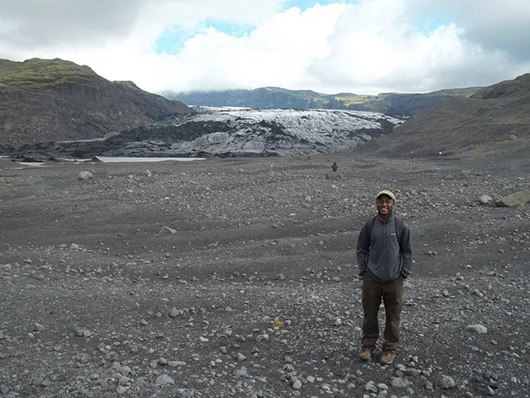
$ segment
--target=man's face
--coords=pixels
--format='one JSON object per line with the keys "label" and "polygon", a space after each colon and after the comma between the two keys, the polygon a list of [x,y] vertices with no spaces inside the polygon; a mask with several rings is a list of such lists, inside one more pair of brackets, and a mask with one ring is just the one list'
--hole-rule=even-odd
{"label": "man's face", "polygon": [[376,200],[376,204],[378,213],[382,215],[383,217],[387,216],[391,213],[393,208],[395,204],[394,200],[387,195],[380,195]]}

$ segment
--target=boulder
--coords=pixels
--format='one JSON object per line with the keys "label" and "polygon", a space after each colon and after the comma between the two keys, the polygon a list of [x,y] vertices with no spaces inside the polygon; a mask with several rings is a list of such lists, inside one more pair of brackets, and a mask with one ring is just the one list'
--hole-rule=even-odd
{"label": "boulder", "polygon": [[174,379],[166,374],[161,374],[163,375],[158,376],[155,382],[156,385],[159,386],[163,386],[171,384],[175,384]]}
{"label": "boulder", "polygon": [[455,387],[456,386],[456,382],[455,381],[451,376],[441,375],[442,376],[438,378],[437,383],[438,386],[443,389],[450,389]]}
{"label": "boulder", "polygon": [[331,171],[326,174],[326,179],[341,179],[343,178],[342,174],[336,171]]}
{"label": "boulder", "polygon": [[466,328],[466,330],[480,334],[484,334],[487,333],[487,329],[485,326],[478,324],[474,324],[476,325],[468,325]]}
{"label": "boulder", "polygon": [[493,203],[493,198],[491,196],[487,195],[481,195],[479,199],[480,204],[487,205],[489,205]]}
{"label": "boulder", "polygon": [[523,206],[530,201],[530,190],[523,190],[503,197],[496,201],[496,206],[500,207],[504,207]]}
{"label": "boulder", "polygon": [[80,180],[85,180],[92,179],[94,178],[93,174],[87,171],[83,171],[79,173],[78,178]]}
{"label": "boulder", "polygon": [[162,226],[158,234],[161,235],[172,234],[176,234],[177,232],[176,230],[167,226]]}
{"label": "boulder", "polygon": [[405,388],[409,386],[410,384],[411,383],[407,380],[403,378],[399,377],[394,377],[393,379],[392,377],[391,383],[392,387],[401,388]]}

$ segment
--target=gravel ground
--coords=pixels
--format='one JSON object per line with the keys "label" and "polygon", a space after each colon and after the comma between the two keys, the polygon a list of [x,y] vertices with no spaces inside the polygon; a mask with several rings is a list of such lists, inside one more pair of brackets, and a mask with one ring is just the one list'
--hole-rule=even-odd
{"label": "gravel ground", "polygon": [[[241,159],[212,159],[188,163],[101,163],[57,162],[34,167],[0,159],[0,397],[377,397],[530,397],[530,266],[530,207],[501,208],[479,205],[480,195],[501,196],[530,188],[528,169],[482,161],[377,160],[343,155],[310,157]],[[375,213],[374,195],[383,188],[394,190],[398,199],[396,210],[411,226],[415,250],[413,271],[406,283],[406,302],[402,324],[402,342],[393,366],[381,366],[377,360],[365,364],[358,360],[362,314],[355,255],[356,238],[363,223]],[[323,178],[336,160],[343,179]],[[81,171],[89,171],[93,178],[78,180]]]}

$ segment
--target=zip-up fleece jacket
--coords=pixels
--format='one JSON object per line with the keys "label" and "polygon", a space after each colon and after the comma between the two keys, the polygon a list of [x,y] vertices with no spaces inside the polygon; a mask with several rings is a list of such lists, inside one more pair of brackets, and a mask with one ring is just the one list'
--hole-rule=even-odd
{"label": "zip-up fleece jacket", "polygon": [[408,278],[412,264],[412,254],[413,250],[409,227],[403,221],[403,228],[398,237],[396,233],[396,222],[393,212],[386,221],[382,220],[379,215],[367,221],[359,234],[356,253],[359,267],[359,274],[362,275],[366,272],[372,278],[381,283],[387,283],[397,279],[400,275],[404,278]]}

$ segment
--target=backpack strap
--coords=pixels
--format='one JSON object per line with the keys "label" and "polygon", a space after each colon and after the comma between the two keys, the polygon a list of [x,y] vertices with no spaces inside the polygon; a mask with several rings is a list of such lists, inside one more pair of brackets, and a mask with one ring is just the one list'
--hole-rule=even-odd
{"label": "backpack strap", "polygon": [[366,224],[366,233],[369,239],[369,242],[371,239],[371,235],[373,227],[374,224],[377,217],[378,216],[374,216],[370,223],[370,221],[367,221]]}
{"label": "backpack strap", "polygon": [[401,250],[403,250],[403,239],[404,223],[402,218],[396,216],[394,217],[395,223],[395,230],[399,245]]}

